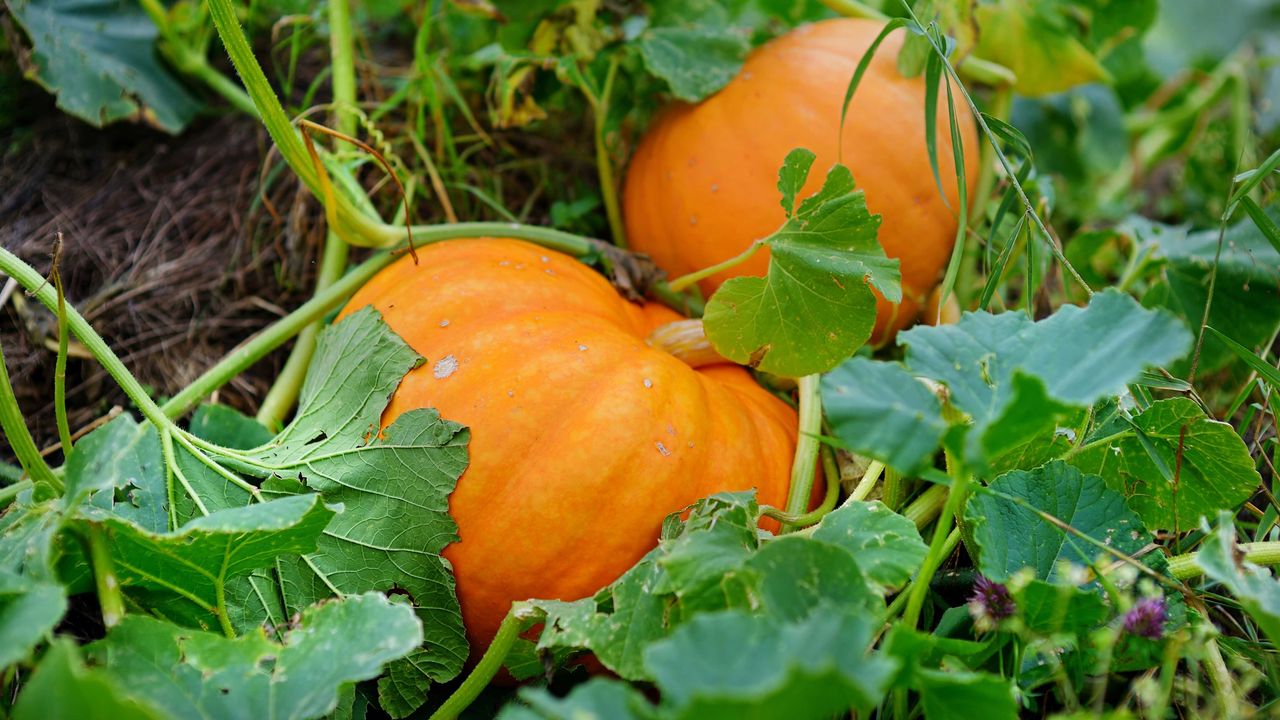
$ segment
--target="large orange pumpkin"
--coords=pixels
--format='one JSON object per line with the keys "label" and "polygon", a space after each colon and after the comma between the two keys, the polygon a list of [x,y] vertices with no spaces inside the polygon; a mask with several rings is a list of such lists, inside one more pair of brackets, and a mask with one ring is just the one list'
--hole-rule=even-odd
{"label": "large orange pumpkin", "polygon": [[449,501],[461,538],[443,552],[454,568],[463,617],[475,652],[486,648],[513,601],[534,598],[573,600],[587,596],[616,579],[655,545],[663,517],[715,492],[758,488],[761,503],[784,505],[797,429],[794,411],[758,385],[744,368],[723,364],[695,369],[645,342],[650,330],[680,317],[662,305],[635,305],[621,298],[604,278],[570,257],[512,239],[453,240],[418,249],[419,265],[404,257],[377,275],[353,297],[343,314],[371,304],[427,362],[406,376],[383,415],[384,426],[409,409],[430,407],[471,429],[470,461]]}
{"label": "large orange pumpkin", "polygon": [[[777,171],[789,150],[802,146],[814,152],[817,158],[802,196],[817,190],[831,165],[837,163],[841,106],[851,74],[884,25],[872,20],[833,19],[802,27],[757,49],[730,84],[698,105],[677,104],[661,114],[639,144],[627,174],[623,197],[627,238],[634,249],[648,253],[674,277],[708,267],[741,253],[752,241],[772,233],[785,220],[777,188]],[[895,65],[903,34],[898,31],[881,45],[856,91],[843,132],[843,162],[849,166],[872,211],[883,215],[878,237],[888,256],[901,259],[904,300],[898,310],[881,298],[875,335],[882,340],[914,319],[923,300],[939,278],[953,246],[958,200],[944,89],[939,94],[937,145],[940,174],[949,199],[944,203],[933,177],[925,144],[925,84],[922,78],[903,78]],[[966,151],[967,185],[973,187],[978,171],[976,134],[971,117],[957,96],[957,109]],[[764,275],[768,253],[758,253],[747,262],[701,283],[707,295],[729,277],[747,274]]]}

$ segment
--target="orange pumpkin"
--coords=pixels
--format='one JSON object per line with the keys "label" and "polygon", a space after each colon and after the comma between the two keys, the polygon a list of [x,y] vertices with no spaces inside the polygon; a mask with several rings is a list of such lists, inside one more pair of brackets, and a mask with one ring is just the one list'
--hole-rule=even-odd
{"label": "orange pumpkin", "polygon": [[[817,191],[829,167],[841,159],[838,153],[840,113],[847,86],[861,57],[884,26],[877,21],[841,18],[804,26],[763,46],[750,55],[735,80],[699,105],[677,104],[661,114],[637,147],[627,175],[623,199],[627,238],[634,249],[647,253],[674,277],[705,268],[741,253],[753,240],[770,235],[785,219],[777,188],[777,171],[790,149],[803,146],[816,154],[816,163],[801,196]],[[900,259],[904,298],[899,310],[880,298],[875,336],[882,341],[911,322],[945,266],[953,246],[958,200],[944,89],[939,93],[937,148],[940,175],[949,200],[944,203],[933,177],[925,144],[925,83],[921,77],[905,78],[897,72],[896,57],[904,36],[898,31],[881,45],[856,91],[843,131],[843,162],[850,167],[871,211],[883,215],[878,237],[888,256]],[[976,130],[959,96],[957,109],[965,148],[967,185],[972,189],[978,172]],[[758,253],[746,263],[701,282],[707,296],[725,280],[736,275],[764,275],[768,262],[767,253]]]}
{"label": "orange pumpkin", "polygon": [[405,257],[378,274],[351,299],[343,314],[370,304],[427,361],[405,377],[383,415],[384,426],[409,409],[430,407],[471,429],[470,462],[449,500],[460,538],[443,552],[453,566],[463,616],[474,652],[486,648],[513,601],[534,598],[573,600],[588,596],[614,580],[654,547],[663,517],[715,492],[758,488],[760,503],[784,505],[796,435],[794,411],[758,385],[745,369],[724,363],[695,369],[645,342],[650,330],[680,317],[660,304],[636,305],[621,298],[604,278],[571,257],[509,238],[448,241],[418,249],[419,265]]}

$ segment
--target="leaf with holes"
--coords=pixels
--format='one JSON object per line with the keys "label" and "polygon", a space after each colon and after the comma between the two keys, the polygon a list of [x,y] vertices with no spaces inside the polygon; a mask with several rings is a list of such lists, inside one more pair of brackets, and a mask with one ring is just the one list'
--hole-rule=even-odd
{"label": "leaf with holes", "polygon": [[422,628],[411,609],[374,593],[326,602],[305,611],[279,644],[269,639],[260,629],[232,639],[215,634],[182,628],[141,615],[129,615],[103,639],[86,646],[86,654],[111,678],[135,696],[172,717],[230,718],[267,717],[307,719],[325,715],[336,709],[341,685],[375,678],[386,664],[411,652],[422,640]]}

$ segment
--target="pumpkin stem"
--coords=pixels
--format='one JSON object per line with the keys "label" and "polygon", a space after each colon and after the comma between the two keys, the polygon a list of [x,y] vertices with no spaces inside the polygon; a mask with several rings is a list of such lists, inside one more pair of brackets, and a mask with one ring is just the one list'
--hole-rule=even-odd
{"label": "pumpkin stem", "polygon": [[656,328],[650,333],[646,341],[651,346],[666,352],[694,368],[715,364],[731,362],[716,351],[706,336],[702,319],[685,319],[667,323]]}

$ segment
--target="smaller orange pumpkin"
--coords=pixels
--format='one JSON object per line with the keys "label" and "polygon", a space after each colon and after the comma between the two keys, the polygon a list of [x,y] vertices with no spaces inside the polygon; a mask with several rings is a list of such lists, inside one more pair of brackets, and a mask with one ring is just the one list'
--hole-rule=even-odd
{"label": "smaller orange pumpkin", "polygon": [[485,650],[513,601],[534,598],[573,600],[588,596],[617,578],[655,545],[663,518],[712,493],[757,488],[761,503],[784,505],[796,435],[794,410],[759,386],[745,369],[724,363],[695,368],[645,342],[651,330],[680,317],[662,305],[635,305],[622,299],[605,279],[571,257],[512,239],[453,240],[419,249],[417,266],[407,256],[379,273],[350,300],[343,315],[370,304],[428,362],[407,374],[383,415],[384,426],[409,409],[430,407],[471,429],[470,463],[449,500],[460,538],[443,552],[454,569],[463,616],[474,653]]}
{"label": "smaller orange pumpkin", "polygon": [[[771,234],[785,219],[777,191],[777,171],[790,149],[803,146],[817,155],[802,196],[818,190],[829,167],[840,160],[849,166],[870,210],[883,216],[878,238],[887,255],[901,261],[903,300],[899,308],[880,298],[875,339],[882,342],[914,319],[949,258],[956,232],[958,197],[944,88],[939,97],[937,148],[940,176],[948,198],[944,202],[933,177],[925,141],[925,83],[921,77],[905,78],[897,71],[896,60],[903,33],[892,33],[878,50],[856,92],[841,133],[841,109],[848,84],[860,60],[884,26],[873,20],[839,18],[803,26],[753,51],[734,81],[696,106],[677,102],[657,119],[637,147],[626,176],[623,201],[628,241],[675,277],[709,267],[741,253],[754,240]],[[978,173],[976,128],[968,111],[959,104],[957,114],[966,155],[966,185],[972,188]],[[724,280],[737,275],[764,275],[769,264],[766,251],[740,265],[700,283],[708,297]]]}

